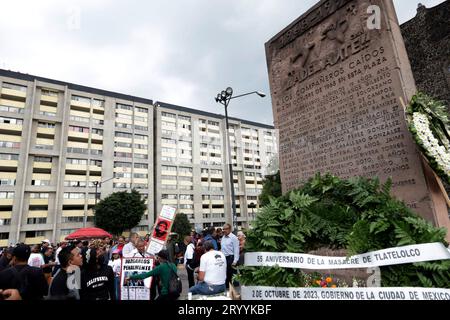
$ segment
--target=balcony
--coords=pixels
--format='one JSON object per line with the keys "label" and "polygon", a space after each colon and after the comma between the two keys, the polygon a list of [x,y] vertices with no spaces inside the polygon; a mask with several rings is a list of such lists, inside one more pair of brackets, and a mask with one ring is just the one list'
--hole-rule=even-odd
{"label": "balcony", "polygon": [[3,239],[5,240],[0,240],[0,247],[7,247],[9,246],[8,239]]}
{"label": "balcony", "polygon": [[89,171],[92,172],[101,172],[102,169],[103,168],[95,165],[90,165],[89,167]]}
{"label": "balcony", "polygon": [[[84,205],[85,203],[85,199],[83,198],[81,199],[63,199],[63,205]],[[93,198],[92,200],[94,200]]]}
{"label": "balcony", "polygon": [[2,88],[1,93],[3,95],[14,97],[17,97],[25,99],[26,97],[26,91],[16,90],[14,89]]}
{"label": "balcony", "polygon": [[33,205],[47,205],[48,207],[49,199],[45,198],[43,199],[35,198],[37,199],[31,198],[30,199],[30,203],[28,204]]}
{"label": "balcony", "polygon": [[84,210],[63,210],[62,212],[62,216],[65,217],[77,217],[84,216]]}
{"label": "balcony", "polygon": [[178,203],[177,204],[177,199],[162,199],[161,202],[164,205],[172,205],[176,207]]}
{"label": "balcony", "polygon": [[54,136],[55,134],[55,128],[50,128],[38,127],[37,129],[37,133],[40,134],[45,135],[49,135]]}
{"label": "balcony", "polygon": [[14,201],[14,199],[0,199],[0,206],[12,206]]}
{"label": "balcony", "polygon": [[41,94],[41,101],[49,102],[52,103],[57,104],[58,100],[58,97],[56,96],[51,96],[43,94]]}
{"label": "balcony", "polygon": [[87,171],[87,164],[74,164],[66,163],[65,169],[67,170],[80,171]]}
{"label": "balcony", "polygon": [[0,123],[0,131],[3,132],[15,134],[21,135],[22,130],[23,126],[21,125],[16,124]]}
{"label": "balcony", "polygon": [[48,211],[44,210],[32,210],[28,212],[27,217],[30,218],[43,218],[48,217]]}
{"label": "balcony", "polygon": [[25,239],[25,243],[26,245],[41,244],[45,239],[45,237],[41,236],[43,237],[39,237],[27,238]]}
{"label": "balcony", "polygon": [[18,166],[18,160],[4,160],[0,159],[0,168],[17,168]]}
{"label": "balcony", "polygon": [[71,106],[77,107],[79,108],[86,109],[90,110],[90,103],[82,101],[75,100],[71,100]]}

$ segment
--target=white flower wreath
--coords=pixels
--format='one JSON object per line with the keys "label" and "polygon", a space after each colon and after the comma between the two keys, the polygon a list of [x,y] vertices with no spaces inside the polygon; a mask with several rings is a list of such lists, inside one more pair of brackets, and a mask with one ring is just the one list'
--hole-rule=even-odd
{"label": "white flower wreath", "polygon": [[433,100],[424,94],[418,93],[412,98],[407,110],[409,117],[409,128],[416,142],[422,150],[430,165],[439,176],[450,184],[450,137],[448,127],[449,120],[447,115],[448,113],[444,105]]}

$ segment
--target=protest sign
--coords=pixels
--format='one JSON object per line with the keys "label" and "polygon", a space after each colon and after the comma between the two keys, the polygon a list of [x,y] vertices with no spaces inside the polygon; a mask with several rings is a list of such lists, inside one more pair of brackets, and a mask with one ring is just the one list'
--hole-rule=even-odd
{"label": "protest sign", "polygon": [[151,254],[155,255],[161,250],[163,249],[167,241],[176,215],[176,208],[165,205],[164,204],[159,215],[156,221],[153,229],[151,235],[146,251]]}
{"label": "protest sign", "polygon": [[150,290],[151,282],[152,278],[150,278],[150,283],[146,286],[144,284],[144,280],[130,280],[127,285],[124,283],[126,278],[132,275],[136,275],[148,272],[152,270],[154,266],[154,258],[150,257],[144,258],[123,258],[122,262],[120,278],[120,300],[150,300]]}

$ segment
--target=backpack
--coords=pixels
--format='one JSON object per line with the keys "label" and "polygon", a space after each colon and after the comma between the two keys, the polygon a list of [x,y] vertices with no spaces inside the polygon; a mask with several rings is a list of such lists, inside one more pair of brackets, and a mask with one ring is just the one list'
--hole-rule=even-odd
{"label": "backpack", "polygon": [[168,294],[173,296],[177,296],[177,297],[181,294],[182,290],[182,281],[169,265],[170,271],[171,271],[171,275],[169,281]]}

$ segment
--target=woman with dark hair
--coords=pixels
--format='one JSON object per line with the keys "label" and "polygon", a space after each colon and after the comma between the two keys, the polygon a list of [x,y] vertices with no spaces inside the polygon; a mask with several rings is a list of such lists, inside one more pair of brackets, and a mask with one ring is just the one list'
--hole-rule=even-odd
{"label": "woman with dark hair", "polygon": [[104,264],[105,256],[104,248],[100,247],[98,248],[91,248],[86,251],[86,265],[81,274],[81,285],[80,296],[81,300],[115,300],[114,279],[114,273],[111,267]]}

